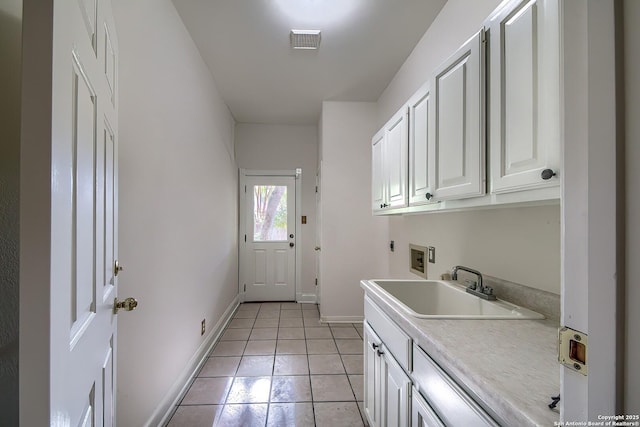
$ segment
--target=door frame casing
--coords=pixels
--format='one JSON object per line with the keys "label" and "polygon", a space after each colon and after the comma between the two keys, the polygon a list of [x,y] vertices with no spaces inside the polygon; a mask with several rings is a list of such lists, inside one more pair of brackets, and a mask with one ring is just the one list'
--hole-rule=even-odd
{"label": "door frame casing", "polygon": [[301,211],[302,168],[298,168],[290,170],[256,170],[239,168],[239,198],[238,257],[238,290],[239,300],[241,303],[245,301],[245,293],[244,286],[246,282],[244,275],[244,266],[243,259],[246,263],[246,247],[244,237],[247,233],[246,226],[246,192],[244,188],[246,185],[247,177],[255,177],[260,176],[271,177],[275,176],[294,177],[295,187],[295,228],[296,244],[294,248],[295,252],[295,282],[294,284],[296,301],[301,301],[303,298],[301,286],[301,254],[299,242],[301,242],[302,230],[300,217]]}
{"label": "door frame casing", "polygon": [[560,421],[597,421],[599,415],[623,413],[624,336],[621,324],[625,303],[620,296],[624,291],[624,246],[624,222],[621,218],[624,200],[619,193],[624,185],[619,173],[622,169],[619,147],[623,137],[618,128],[617,115],[621,114],[617,97],[616,67],[620,66],[616,61],[616,3],[612,0],[566,0],[560,7],[561,45],[562,147],[563,151],[561,227],[562,243],[561,324],[589,335],[588,375],[583,375],[564,366],[560,366]]}

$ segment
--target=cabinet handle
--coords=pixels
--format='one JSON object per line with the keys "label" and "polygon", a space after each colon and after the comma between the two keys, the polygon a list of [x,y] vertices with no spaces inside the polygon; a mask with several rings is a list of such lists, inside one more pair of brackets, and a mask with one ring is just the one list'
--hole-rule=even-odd
{"label": "cabinet handle", "polygon": [[426,192],[426,196],[425,194],[427,200],[430,200],[433,196],[432,194],[428,192],[427,194]]}
{"label": "cabinet handle", "polygon": [[541,178],[544,180],[548,180],[557,175],[552,169],[544,169],[541,173]]}
{"label": "cabinet handle", "polygon": [[372,347],[375,351],[379,346],[379,345],[375,343],[372,343]]}
{"label": "cabinet handle", "polygon": [[385,353],[379,350],[376,350],[378,356],[380,356],[384,354]]}

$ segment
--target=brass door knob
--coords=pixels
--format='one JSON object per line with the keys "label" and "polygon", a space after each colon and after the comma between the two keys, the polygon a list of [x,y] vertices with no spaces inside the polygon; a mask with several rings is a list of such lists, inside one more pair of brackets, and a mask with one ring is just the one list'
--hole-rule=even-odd
{"label": "brass door knob", "polygon": [[113,310],[114,314],[117,314],[119,310],[132,311],[137,307],[138,303],[136,299],[134,298],[129,297],[122,301],[120,301],[116,298],[114,299],[114,303]]}
{"label": "brass door knob", "polygon": [[119,272],[123,271],[124,268],[122,264],[121,265],[117,259],[114,263],[114,274],[116,277],[119,273]]}

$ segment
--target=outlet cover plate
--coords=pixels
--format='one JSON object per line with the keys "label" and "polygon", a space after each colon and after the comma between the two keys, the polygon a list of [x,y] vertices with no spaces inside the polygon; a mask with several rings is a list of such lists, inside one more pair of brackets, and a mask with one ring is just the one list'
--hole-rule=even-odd
{"label": "outlet cover plate", "polygon": [[428,249],[428,262],[431,263],[435,263],[435,247],[431,246],[429,246]]}

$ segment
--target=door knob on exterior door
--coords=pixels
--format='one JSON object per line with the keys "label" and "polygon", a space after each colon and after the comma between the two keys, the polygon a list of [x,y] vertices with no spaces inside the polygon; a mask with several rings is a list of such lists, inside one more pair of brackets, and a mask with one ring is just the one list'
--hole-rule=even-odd
{"label": "door knob on exterior door", "polygon": [[134,298],[129,297],[122,301],[119,301],[116,297],[114,300],[113,310],[114,314],[117,314],[119,310],[131,311],[135,310],[138,304],[137,300]]}

